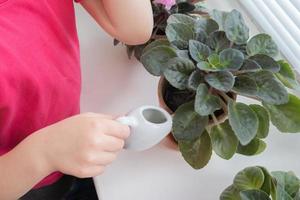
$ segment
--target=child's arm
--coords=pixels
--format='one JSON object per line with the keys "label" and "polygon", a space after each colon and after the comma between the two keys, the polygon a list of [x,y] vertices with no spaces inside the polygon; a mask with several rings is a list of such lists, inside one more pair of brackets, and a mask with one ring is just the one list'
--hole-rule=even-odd
{"label": "child's arm", "polygon": [[42,179],[51,173],[56,171],[82,178],[95,176],[101,174],[107,165],[114,161],[118,153],[123,148],[124,140],[129,136],[130,131],[128,127],[117,122],[110,116],[92,113],[84,113],[66,119],[44,128],[32,134],[25,139],[12,150],[4,155],[0,156],[0,200],[8,200],[17,199],[28,191]]}
{"label": "child's arm", "polygon": [[102,28],[112,36],[125,43],[133,45],[145,43],[147,41],[148,41],[151,35],[153,26],[153,16],[152,11],[151,4],[150,0],[84,0],[80,2],[85,9],[86,9]]}
{"label": "child's arm", "polygon": [[0,199],[4,199],[8,200],[17,199],[32,188],[35,184],[48,175],[52,172],[46,163],[42,155],[41,146],[46,144],[37,144],[35,137],[30,136],[22,142],[16,147],[13,150],[2,156],[0,156],[0,178],[1,176],[0,185]]}

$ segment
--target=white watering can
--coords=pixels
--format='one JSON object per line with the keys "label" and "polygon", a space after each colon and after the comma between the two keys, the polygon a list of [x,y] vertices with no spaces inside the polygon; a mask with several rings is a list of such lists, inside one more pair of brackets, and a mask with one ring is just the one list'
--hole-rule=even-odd
{"label": "white watering can", "polygon": [[[130,127],[131,133],[128,139],[126,139],[124,149],[132,150],[137,151],[141,151],[149,149],[157,144],[162,140],[170,133],[172,126],[172,119],[169,113],[168,113],[163,109],[159,107],[153,106],[142,106],[128,113],[126,116],[118,118],[117,121]],[[104,200],[101,196],[101,175],[93,178],[98,197],[100,200]]]}

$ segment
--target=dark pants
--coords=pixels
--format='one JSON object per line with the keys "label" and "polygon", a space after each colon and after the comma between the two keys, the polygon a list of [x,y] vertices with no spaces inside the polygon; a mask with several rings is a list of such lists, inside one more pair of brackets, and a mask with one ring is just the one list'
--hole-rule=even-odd
{"label": "dark pants", "polygon": [[81,179],[74,177],[65,175],[65,176],[60,179],[60,180],[53,184],[52,185],[30,191],[22,197],[21,196],[20,200],[98,200],[95,188],[93,182],[92,178]]}

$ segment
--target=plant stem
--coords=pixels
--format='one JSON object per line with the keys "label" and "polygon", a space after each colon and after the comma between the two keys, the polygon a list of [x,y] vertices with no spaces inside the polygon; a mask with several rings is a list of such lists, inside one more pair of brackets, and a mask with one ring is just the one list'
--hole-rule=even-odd
{"label": "plant stem", "polygon": [[219,94],[228,102],[232,100],[232,98],[231,98],[224,92],[220,92]]}
{"label": "plant stem", "polygon": [[222,107],[224,112],[227,113],[228,108],[227,110],[227,104],[223,101],[224,100],[220,98],[220,103],[221,101]]}
{"label": "plant stem", "polygon": [[219,122],[214,113],[211,114],[213,120],[216,125],[219,123]]}
{"label": "plant stem", "polygon": [[230,43],[230,47],[228,48],[232,48],[234,44],[234,42],[232,40]]}

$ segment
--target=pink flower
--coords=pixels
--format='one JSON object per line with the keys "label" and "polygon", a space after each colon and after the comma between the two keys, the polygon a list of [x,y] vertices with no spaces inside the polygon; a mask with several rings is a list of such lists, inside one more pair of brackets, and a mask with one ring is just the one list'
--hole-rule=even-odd
{"label": "pink flower", "polygon": [[154,0],[154,3],[161,4],[165,6],[165,8],[169,10],[172,6],[176,4],[176,0]]}

